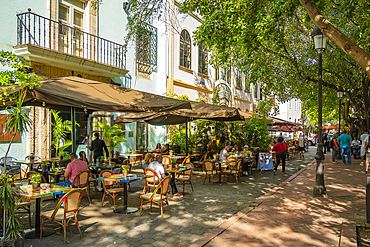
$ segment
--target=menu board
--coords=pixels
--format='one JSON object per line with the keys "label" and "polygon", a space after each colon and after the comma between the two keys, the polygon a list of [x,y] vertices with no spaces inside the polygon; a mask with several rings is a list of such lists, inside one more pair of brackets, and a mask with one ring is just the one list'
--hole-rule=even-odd
{"label": "menu board", "polygon": [[273,167],[272,154],[270,153],[259,153],[259,159],[260,167],[261,171],[271,170],[275,169]]}

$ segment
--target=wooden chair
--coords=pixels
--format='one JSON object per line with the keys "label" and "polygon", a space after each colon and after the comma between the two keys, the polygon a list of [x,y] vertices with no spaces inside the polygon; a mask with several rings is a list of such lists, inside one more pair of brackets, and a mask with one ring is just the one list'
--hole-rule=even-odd
{"label": "wooden chair", "polygon": [[17,202],[16,207],[17,211],[19,209],[21,213],[28,213],[29,217],[28,216],[29,220],[29,224],[32,228],[31,219],[31,210],[30,208],[32,204],[28,199],[28,201],[24,201],[20,200],[22,201]]}
{"label": "wooden chair", "polygon": [[162,156],[162,163],[164,167],[165,167],[171,164],[171,157],[166,155]]}
{"label": "wooden chair", "polygon": [[95,188],[95,195],[97,195],[97,190],[98,182],[97,180],[92,173],[90,173],[90,177],[88,179],[88,189],[90,194],[91,184],[92,182]]}
{"label": "wooden chair", "polygon": [[[102,181],[102,183],[104,191],[101,207],[103,207],[103,203],[106,196],[107,195],[111,196],[111,197],[113,201],[114,210],[116,210],[115,199],[119,193],[124,191],[124,188],[113,188],[114,181]],[[104,170],[100,172],[100,177],[109,177],[113,175],[114,175],[114,173],[108,170]]]}
{"label": "wooden chair", "polygon": [[230,165],[230,169],[225,170],[224,173],[225,174],[228,176],[228,180],[229,182],[229,177],[231,176],[235,177],[236,181],[237,184],[238,182],[238,177],[240,182],[240,169],[242,160],[238,160],[235,164],[234,166]]}
{"label": "wooden chair", "polygon": [[194,161],[193,163],[195,167],[203,167],[203,164],[206,159],[207,159],[208,155],[206,152],[201,158],[199,161]]}
{"label": "wooden chair", "polygon": [[[42,218],[40,236],[40,241],[42,238],[42,230],[45,225],[44,220],[48,220],[52,222],[55,222],[61,225],[64,232],[64,244],[66,244],[66,229],[69,222],[72,221],[76,225],[78,229],[80,234],[80,238],[82,238],[82,234],[79,225],[77,217],[78,212],[80,205],[81,200],[84,192],[83,189],[78,188],[70,191],[61,198],[54,210],[45,212],[41,214],[41,220]],[[64,203],[63,207],[60,206]]]}
{"label": "wooden chair", "polygon": [[[184,195],[185,186],[188,182],[191,186],[193,192],[194,190],[192,184],[191,178],[192,174],[192,170],[187,170],[182,173],[180,177],[176,178],[176,181],[178,181],[182,183],[183,187],[183,193]],[[190,168],[195,167],[190,163],[186,163],[185,166]]]}
{"label": "wooden chair", "polygon": [[80,172],[79,172],[74,179],[70,187],[73,188],[73,186],[77,180],[77,187],[83,189],[87,195],[89,200],[90,205],[91,203],[90,197],[89,195],[88,188],[90,181],[89,183],[89,179],[91,175],[91,174],[90,170],[84,170]]}
{"label": "wooden chair", "polygon": [[204,163],[204,167],[203,169],[205,173],[205,177],[203,183],[204,186],[205,182],[205,181],[207,177],[209,178],[209,182],[211,182],[212,180],[212,184],[213,186],[213,175],[218,173],[214,169],[214,165],[213,163],[209,161],[205,161]]}
{"label": "wooden chair", "polygon": [[184,159],[183,160],[181,163],[181,166],[183,166],[187,163],[191,163],[190,158],[191,160],[190,155],[189,155]]}
{"label": "wooden chair", "polygon": [[144,194],[148,192],[150,192],[150,188],[154,188],[152,189],[154,190],[156,186],[155,184],[155,181],[159,181],[161,180],[158,174],[151,168],[147,167],[144,171],[145,175],[147,175],[146,182],[144,186],[143,193]]}
{"label": "wooden chair", "polygon": [[153,202],[154,203],[160,206],[162,219],[163,219],[163,202],[165,202],[168,208],[169,214],[171,215],[170,209],[168,201],[169,185],[171,177],[170,175],[166,177],[156,186],[156,187],[154,191],[151,193],[147,193],[143,195],[140,196],[141,200],[140,211],[140,217],[142,213],[142,206],[147,203],[150,203],[150,212],[152,208],[152,206]]}

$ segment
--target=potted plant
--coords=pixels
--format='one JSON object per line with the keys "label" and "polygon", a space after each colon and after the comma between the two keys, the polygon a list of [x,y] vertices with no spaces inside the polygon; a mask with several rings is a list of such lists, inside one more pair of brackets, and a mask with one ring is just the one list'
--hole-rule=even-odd
{"label": "potted plant", "polygon": [[0,175],[0,208],[2,213],[1,216],[2,219],[0,223],[1,227],[0,234],[0,246],[24,246],[24,237],[23,229],[21,223],[19,219],[15,214],[17,204],[19,199],[16,195],[16,191],[14,187],[13,189],[12,178],[5,172]]}
{"label": "potted plant", "polygon": [[31,153],[29,157],[30,161],[30,162],[34,162],[34,153]]}
{"label": "potted plant", "polygon": [[122,174],[123,176],[127,176],[130,170],[130,166],[128,165],[123,165],[121,169],[122,169]]}
{"label": "potted plant", "polygon": [[40,184],[42,180],[42,175],[38,173],[36,173],[32,175],[30,179],[30,183],[32,184],[33,189],[38,189],[36,188],[40,187]]}

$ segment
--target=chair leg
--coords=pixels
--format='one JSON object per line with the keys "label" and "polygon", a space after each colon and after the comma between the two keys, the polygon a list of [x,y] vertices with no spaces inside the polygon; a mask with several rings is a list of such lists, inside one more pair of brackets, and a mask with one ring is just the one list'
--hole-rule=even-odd
{"label": "chair leg", "polygon": [[166,199],[166,204],[170,215],[171,215],[170,208],[168,201],[168,199]]}
{"label": "chair leg", "polygon": [[44,217],[41,217],[41,221],[40,234],[40,240],[42,240],[42,232],[44,224]]}
{"label": "chair leg", "polygon": [[66,227],[67,224],[65,219],[63,222],[64,239],[64,245],[66,245],[66,229],[67,225]]}
{"label": "chair leg", "polygon": [[192,190],[192,193],[194,191],[193,186],[191,180],[189,180]]}
{"label": "chair leg", "polygon": [[114,211],[116,210],[115,200],[115,196],[113,194],[112,200],[113,198]]}
{"label": "chair leg", "polygon": [[160,204],[161,212],[161,217],[163,220],[163,202],[162,200]]}
{"label": "chair leg", "polygon": [[129,188],[129,192],[132,193],[130,183],[128,183]]}
{"label": "chair leg", "polygon": [[205,182],[205,181],[207,177],[207,173],[204,179],[203,184],[204,186]]}
{"label": "chair leg", "polygon": [[185,187],[185,182],[183,182],[183,193],[184,195]]}
{"label": "chair leg", "polygon": [[142,213],[143,200],[144,199],[141,199],[140,210],[140,217]]}
{"label": "chair leg", "polygon": [[82,232],[81,232],[77,218],[76,216],[75,221],[75,225],[76,225],[78,229],[80,234],[80,238],[82,239]]}
{"label": "chair leg", "polygon": [[152,212],[152,200],[150,203],[150,212]]}
{"label": "chair leg", "polygon": [[87,187],[85,187],[85,191],[87,195],[89,200],[89,204],[91,204],[91,202],[89,194]]}
{"label": "chair leg", "polygon": [[101,207],[103,207],[103,203],[106,196],[105,195],[104,193],[103,195]]}

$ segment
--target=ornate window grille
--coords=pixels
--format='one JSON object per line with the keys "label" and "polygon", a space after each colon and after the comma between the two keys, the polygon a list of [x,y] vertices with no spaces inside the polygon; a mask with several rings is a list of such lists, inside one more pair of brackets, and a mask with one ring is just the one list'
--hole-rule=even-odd
{"label": "ornate window grille", "polygon": [[186,68],[191,69],[191,40],[189,32],[186,30],[182,30],[180,36],[180,66],[182,66]]}
{"label": "ornate window grille", "polygon": [[226,81],[229,85],[231,81],[231,67],[229,67],[225,69],[222,69],[222,79]]}
{"label": "ornate window grille", "polygon": [[246,74],[244,77],[245,88],[244,89],[249,92],[250,92],[250,80],[248,80],[248,76]]}
{"label": "ornate window grille", "polygon": [[207,66],[208,60],[208,55],[207,50],[203,45],[199,45],[198,48],[199,55],[198,72],[204,75],[208,75],[208,70]]}
{"label": "ornate window grille", "polygon": [[235,77],[236,83],[236,87],[241,88],[242,88],[242,75],[241,71],[237,68],[235,70]]}
{"label": "ornate window grille", "polygon": [[136,43],[136,54],[137,70],[142,73],[151,74],[153,69],[157,64],[157,28],[145,23],[144,22],[138,32]]}

